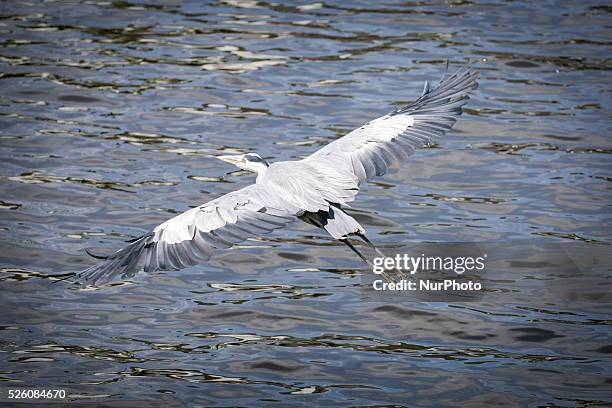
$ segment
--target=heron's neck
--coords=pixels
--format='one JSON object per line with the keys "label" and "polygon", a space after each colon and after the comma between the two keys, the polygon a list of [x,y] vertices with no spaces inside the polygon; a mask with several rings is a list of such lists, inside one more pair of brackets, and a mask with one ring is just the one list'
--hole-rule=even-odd
{"label": "heron's neck", "polygon": [[252,170],[257,174],[257,178],[256,180],[257,182],[261,180],[261,179],[267,172],[269,168],[269,166],[262,163],[263,164],[259,164]]}

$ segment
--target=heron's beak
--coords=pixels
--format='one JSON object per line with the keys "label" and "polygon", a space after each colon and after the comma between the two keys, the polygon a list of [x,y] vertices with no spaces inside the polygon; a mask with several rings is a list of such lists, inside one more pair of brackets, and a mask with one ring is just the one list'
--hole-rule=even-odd
{"label": "heron's beak", "polygon": [[238,155],[226,155],[224,156],[217,156],[216,158],[229,163],[235,165],[241,162],[242,161],[242,157]]}

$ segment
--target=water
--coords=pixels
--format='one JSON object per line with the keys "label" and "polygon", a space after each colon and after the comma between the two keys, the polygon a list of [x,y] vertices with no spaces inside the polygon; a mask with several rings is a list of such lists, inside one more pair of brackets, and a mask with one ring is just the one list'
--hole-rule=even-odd
{"label": "water", "polygon": [[583,299],[561,300],[545,285],[532,285],[541,277],[536,267],[497,283],[507,289],[473,303],[424,302],[382,298],[365,301],[359,287],[365,269],[349,251],[318,230],[299,223],[218,255],[210,263],[178,272],[153,274],[124,284],[89,291],[54,282],[49,276],[79,270],[94,262],[83,250],[110,253],[174,214],[252,182],[253,177],[213,158],[216,154],[255,151],[273,161],[301,158],[396,104],[417,97],[424,81],[439,79],[449,58],[452,68],[470,59],[481,73],[480,87],[454,131],[434,148],[421,150],[405,165],[363,187],[352,211],[383,249],[402,242],[466,241],[581,243],[585,251],[611,243],[610,200],[610,7],[604,2],[452,2],[448,4],[352,2],[271,3],[255,1],[197,2],[2,2],[0,4],[0,213],[0,283],[3,315],[0,321],[0,377],[3,402],[8,388],[64,388],[72,405],[89,402],[135,406],[324,405],[365,406],[391,404],[415,406],[598,406],[612,403],[609,278],[596,277]]}

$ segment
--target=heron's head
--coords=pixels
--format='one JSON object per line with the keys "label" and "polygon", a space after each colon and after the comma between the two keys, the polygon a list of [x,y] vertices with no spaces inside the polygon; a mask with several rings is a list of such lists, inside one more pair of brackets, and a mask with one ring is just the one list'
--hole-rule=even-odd
{"label": "heron's head", "polygon": [[246,153],[248,154],[236,155],[217,156],[217,158],[224,161],[232,164],[236,166],[241,169],[254,172],[259,173],[263,171],[268,168],[269,164],[264,158],[255,153]]}

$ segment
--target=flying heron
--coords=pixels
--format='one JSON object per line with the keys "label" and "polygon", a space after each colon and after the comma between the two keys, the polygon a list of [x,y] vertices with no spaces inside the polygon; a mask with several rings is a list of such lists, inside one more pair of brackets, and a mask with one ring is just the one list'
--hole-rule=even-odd
{"label": "flying heron", "polygon": [[113,254],[83,271],[73,274],[83,283],[94,285],[105,283],[117,277],[129,278],[142,269],[147,272],[183,268],[208,260],[217,249],[226,248],[245,240],[283,227],[297,219],[326,230],[331,236],[347,245],[364,261],[369,261],[347,238],[355,234],[380,253],[368,239],[364,228],[342,209],[358,194],[360,184],[373,177],[383,175],[393,163],[405,161],[415,149],[431,143],[451,129],[469,98],[468,94],[477,87],[477,72],[465,67],[451,75],[446,74],[438,84],[432,87],[426,82],[422,95],[413,103],[396,108],[385,115],[370,121],[301,160],[270,163],[256,153],[217,157],[240,168],[258,174],[255,183],[196,207],[168,220]]}

